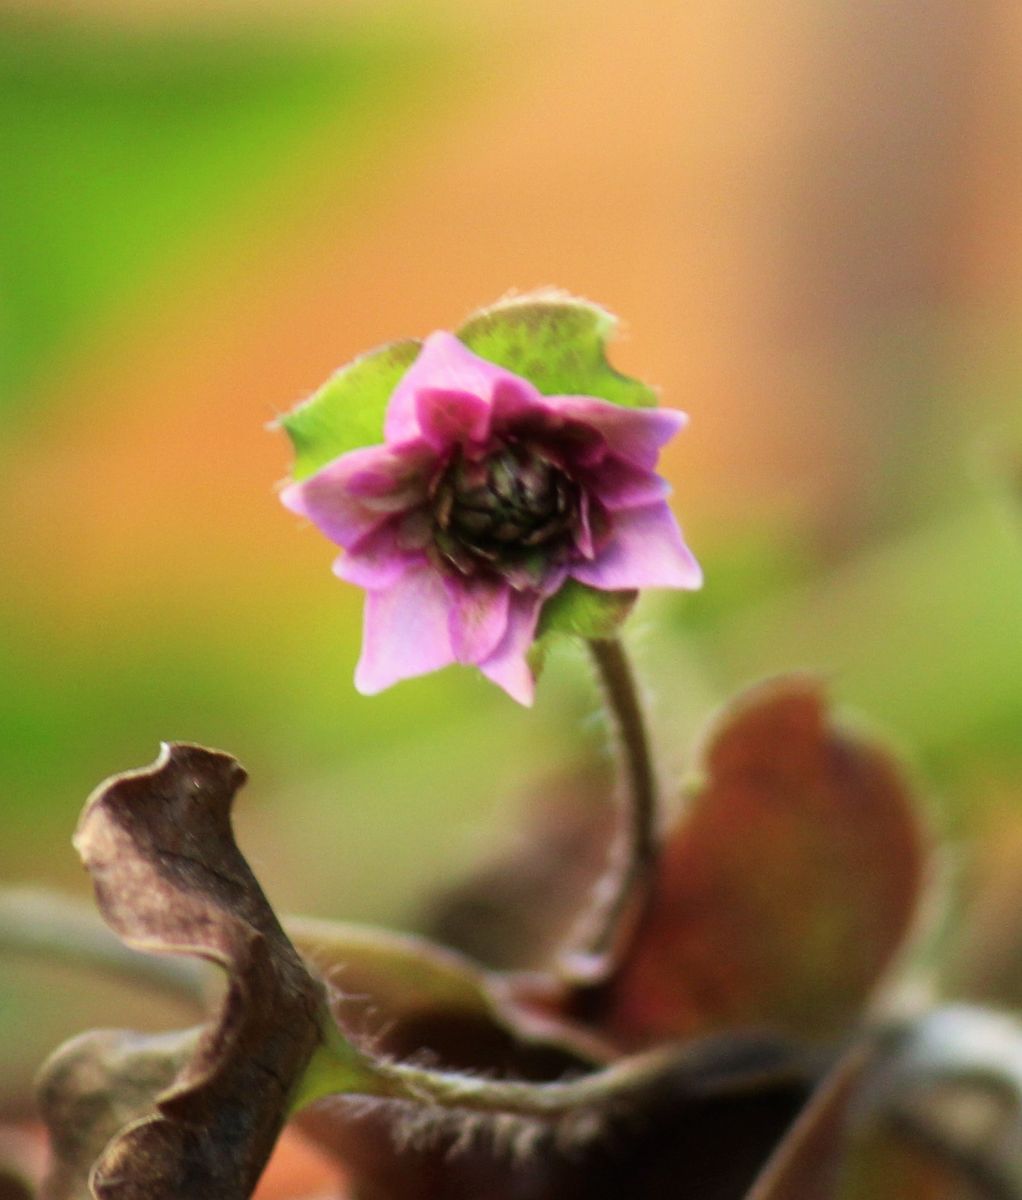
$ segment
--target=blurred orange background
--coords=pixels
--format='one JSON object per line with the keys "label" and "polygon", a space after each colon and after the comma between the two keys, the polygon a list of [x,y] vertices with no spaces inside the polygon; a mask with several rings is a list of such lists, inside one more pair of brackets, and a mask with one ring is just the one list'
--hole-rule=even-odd
{"label": "blurred orange background", "polygon": [[[603,303],[625,321],[612,358],[693,418],[665,462],[688,538],[707,570],[702,594],[644,598],[629,639],[649,682],[666,779],[679,778],[706,712],[744,681],[787,667],[824,670],[840,703],[894,738],[941,801],[937,823],[970,838],[1018,795],[1022,749],[1022,546],[1019,529],[1022,272],[1022,9],[1007,0],[735,4],[398,0],[374,3],[5,2],[0,20],[0,879],[88,890],[68,841],[84,796],[105,774],[151,761],[161,738],[196,740],[235,752],[253,775],[237,814],[242,844],[279,908],[406,924],[426,889],[457,874],[516,821],[516,798],[533,777],[604,748],[583,657],[568,646],[551,658],[535,710],[525,713],[474,674],[456,668],[367,700],[352,689],[361,597],[330,575],[331,547],[278,506],[273,489],[289,468],[287,446],[266,424],[355,354],[383,341],[449,327],[509,290],[554,284]],[[68,1003],[68,979],[21,963],[0,963],[0,1029],[14,1030],[25,1065],[87,1021],[123,1023],[100,986]]]}

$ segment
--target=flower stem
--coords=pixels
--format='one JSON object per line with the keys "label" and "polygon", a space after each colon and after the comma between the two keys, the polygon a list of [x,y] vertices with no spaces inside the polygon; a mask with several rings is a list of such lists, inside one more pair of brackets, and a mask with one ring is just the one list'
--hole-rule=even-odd
{"label": "flower stem", "polygon": [[563,961],[571,976],[587,983],[598,983],[610,970],[618,947],[641,912],[649,892],[657,855],[658,798],[647,730],[632,669],[620,639],[591,639],[587,643],[601,682],[607,706],[615,728],[624,779],[618,835],[611,852],[606,873],[596,886],[592,903]]}

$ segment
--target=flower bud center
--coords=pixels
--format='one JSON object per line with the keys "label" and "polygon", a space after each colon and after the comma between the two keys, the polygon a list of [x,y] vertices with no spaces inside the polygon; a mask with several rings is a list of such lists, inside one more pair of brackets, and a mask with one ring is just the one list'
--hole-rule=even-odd
{"label": "flower bud center", "polygon": [[442,556],[462,574],[474,574],[480,570],[513,570],[530,558],[546,560],[571,543],[578,516],[579,488],[567,473],[532,448],[522,443],[506,443],[484,458],[473,460],[460,455],[450,462],[437,479],[432,496],[436,544]]}

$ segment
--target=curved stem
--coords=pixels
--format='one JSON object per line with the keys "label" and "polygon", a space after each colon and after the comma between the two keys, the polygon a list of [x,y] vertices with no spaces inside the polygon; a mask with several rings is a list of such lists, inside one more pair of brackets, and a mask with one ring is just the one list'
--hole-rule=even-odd
{"label": "curved stem", "polygon": [[0,889],[0,948],[37,957],[49,961],[93,970],[157,992],[198,1011],[205,1011],[206,999],[203,973],[198,963],[148,955],[127,948],[90,908],[71,898],[41,889],[25,888]]}
{"label": "curved stem", "polygon": [[390,1083],[390,1097],[465,1111],[526,1117],[555,1118],[580,1110],[622,1103],[632,1094],[641,1093],[668,1068],[678,1053],[661,1049],[628,1059],[623,1062],[571,1080],[539,1083],[488,1078],[461,1073],[447,1073],[397,1062],[378,1064],[381,1077]]}
{"label": "curved stem", "polygon": [[405,1102],[419,1106],[496,1116],[514,1116],[555,1121],[595,1111],[628,1110],[630,1103],[670,1080],[670,1088],[679,1097],[686,1093],[693,1096],[738,1095],[780,1082],[808,1081],[818,1068],[812,1057],[785,1040],[753,1033],[736,1033],[665,1046],[626,1058],[573,1079],[542,1082],[479,1076],[377,1058],[355,1049],[335,1027],[328,1030],[308,1069],[305,1083],[292,1106],[292,1113],[320,1099],[364,1096]]}
{"label": "curved stem", "polygon": [[596,667],[615,730],[623,770],[622,817],[606,874],[597,885],[591,906],[564,960],[571,975],[590,983],[599,981],[611,967],[616,949],[639,914],[648,895],[657,855],[658,798],[648,736],[634,677],[622,643],[617,639],[589,640],[588,647]]}

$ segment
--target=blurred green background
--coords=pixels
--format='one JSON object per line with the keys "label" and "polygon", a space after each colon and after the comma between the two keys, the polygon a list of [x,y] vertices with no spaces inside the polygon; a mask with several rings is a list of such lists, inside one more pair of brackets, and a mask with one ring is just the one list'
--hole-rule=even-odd
{"label": "blurred green background", "polygon": [[[160,738],[196,740],[235,752],[253,776],[237,814],[241,841],[278,908],[404,924],[429,886],[455,877],[514,825],[528,780],[605,749],[591,682],[579,652],[566,646],[551,657],[535,709],[526,713],[473,674],[456,668],[367,700],[352,690],[361,597],[330,575],[331,548],[276,503],[288,449],[265,425],[357,352],[383,341],[449,326],[506,291],[555,284],[603,303],[626,319],[616,365],[655,384],[693,423],[666,459],[686,533],[707,571],[701,595],[645,598],[628,637],[648,681],[666,779],[680,778],[708,712],[743,682],[790,667],[825,671],[840,705],[899,744],[936,802],[934,821],[968,846],[1022,791],[1022,421],[1019,414],[1022,268],[1020,99],[1022,11],[1009,0],[912,0],[896,5],[804,1],[621,5],[608,1],[284,3],[0,3],[0,879],[88,892],[69,839],[85,795],[108,773],[152,761]],[[20,963],[0,962],[0,1030],[17,1033],[15,1073],[84,1022],[127,1021],[108,994]]]}

